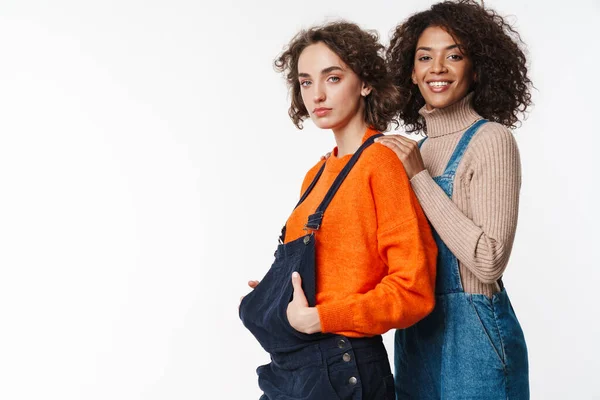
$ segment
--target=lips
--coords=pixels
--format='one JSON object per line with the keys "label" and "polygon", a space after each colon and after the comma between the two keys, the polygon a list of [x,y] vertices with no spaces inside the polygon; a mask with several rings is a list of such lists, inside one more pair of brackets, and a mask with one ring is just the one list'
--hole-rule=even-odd
{"label": "lips", "polygon": [[445,91],[449,89],[449,88],[452,83],[452,81],[442,80],[438,80],[436,81],[432,81],[426,82],[427,85],[430,90],[435,93],[440,93]]}
{"label": "lips", "polygon": [[321,107],[319,108],[315,108],[312,113],[319,117],[321,117],[326,115],[333,109],[329,108]]}
{"label": "lips", "polygon": [[440,87],[448,85],[452,82],[449,81],[431,81],[426,83],[429,85],[435,87]]}

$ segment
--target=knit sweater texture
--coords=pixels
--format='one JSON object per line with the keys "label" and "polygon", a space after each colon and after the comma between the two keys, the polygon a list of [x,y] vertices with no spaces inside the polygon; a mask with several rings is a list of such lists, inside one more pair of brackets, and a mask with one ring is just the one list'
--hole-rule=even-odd
{"label": "knit sweater texture", "polygon": [[425,120],[428,139],[422,144],[421,153],[426,169],[411,179],[411,184],[430,222],[443,241],[458,259],[461,279],[465,292],[492,295],[500,290],[498,282],[506,268],[513,244],[517,224],[521,175],[520,157],[516,142],[511,132],[501,124],[489,122],[481,126],[471,141],[457,169],[452,198],[448,197],[432,178],[442,174],[455,148],[463,134],[471,125],[482,118],[472,107],[472,93],[449,107],[429,111],[424,107],[419,111]]}
{"label": "knit sweater texture", "polygon": [[[383,333],[393,328],[406,328],[424,317],[433,309],[437,250],[430,227],[415,195],[402,165],[395,153],[381,144],[373,144],[364,151],[325,211],[321,227],[316,232],[316,257],[317,307],[323,332],[341,334],[351,337],[370,336]],[[307,173],[302,186],[303,194],[324,162],[326,166],[322,175],[304,202],[294,210],[287,222],[286,243],[307,234],[304,229],[308,216],[315,211],[338,174],[350,159],[351,155],[339,157],[335,148],[327,161],[321,161]],[[362,142],[378,132],[368,129]]]}

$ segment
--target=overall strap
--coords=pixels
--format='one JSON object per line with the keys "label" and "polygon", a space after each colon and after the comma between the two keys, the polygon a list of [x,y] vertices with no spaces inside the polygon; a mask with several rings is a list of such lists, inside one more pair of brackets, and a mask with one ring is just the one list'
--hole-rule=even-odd
{"label": "overall strap", "polygon": [[364,150],[372,144],[376,138],[383,136],[383,134],[377,134],[368,138],[359,148],[338,175],[322,201],[314,213],[308,217],[308,221],[304,228],[317,231],[320,227],[321,223],[325,211],[345,179],[346,178]]}
{"label": "overall strap", "polygon": [[294,208],[294,209],[298,207],[308,196],[316,184],[323,172],[325,168],[326,163],[325,161],[313,179],[311,183],[305,191],[298,202]]}
{"label": "overall strap", "polygon": [[[294,209],[298,207],[308,196],[316,184],[323,172],[325,168],[326,164],[324,161],[321,167],[313,179],[311,183],[305,191],[298,202],[294,208]],[[286,225],[284,225],[281,231],[280,237],[279,238],[279,242],[282,243],[284,242],[286,233]]]}
{"label": "overall strap", "polygon": [[[320,226],[325,210],[331,201],[344,180],[345,179],[363,151],[374,142],[377,137],[383,136],[383,134],[377,134],[370,137],[362,144],[338,175],[315,212],[315,213],[309,216],[305,228],[313,230],[318,230]],[[325,168],[326,162],[322,166],[309,186],[301,197],[301,198],[295,207],[296,208],[305,200],[316,184]],[[286,225],[282,229],[279,239],[279,243],[284,243],[286,231]]]}
{"label": "overall strap", "polygon": [[485,119],[482,119],[477,121],[464,133],[456,147],[451,157],[443,174],[445,176],[454,176],[456,172],[458,166],[471,140],[481,125],[489,121]]}

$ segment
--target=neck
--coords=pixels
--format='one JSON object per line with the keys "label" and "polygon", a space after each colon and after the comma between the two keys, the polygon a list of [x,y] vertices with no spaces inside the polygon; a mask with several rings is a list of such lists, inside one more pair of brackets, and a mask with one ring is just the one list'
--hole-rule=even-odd
{"label": "neck", "polygon": [[342,127],[332,129],[335,139],[337,147],[337,157],[342,157],[346,155],[355,153],[357,149],[361,146],[363,138],[368,127],[367,123],[364,120],[362,111],[355,115],[355,117]]}
{"label": "neck", "polygon": [[419,112],[425,121],[427,129],[427,135],[430,137],[436,137],[463,131],[477,120],[482,118],[473,108],[471,104],[473,94],[471,93],[457,102],[447,107],[429,110],[424,106]]}

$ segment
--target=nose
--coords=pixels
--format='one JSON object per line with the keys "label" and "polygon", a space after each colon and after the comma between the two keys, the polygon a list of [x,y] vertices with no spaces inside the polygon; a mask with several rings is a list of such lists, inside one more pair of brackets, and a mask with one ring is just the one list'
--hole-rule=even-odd
{"label": "nose", "polygon": [[314,89],[313,96],[313,100],[315,103],[319,103],[324,101],[326,97],[324,89],[324,85],[320,83],[314,83],[313,87]]}
{"label": "nose", "polygon": [[447,72],[447,70],[445,64],[445,59],[441,57],[435,57],[433,61],[431,71],[432,72],[437,74]]}

